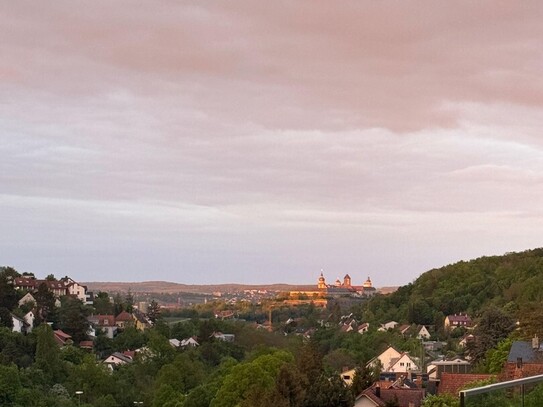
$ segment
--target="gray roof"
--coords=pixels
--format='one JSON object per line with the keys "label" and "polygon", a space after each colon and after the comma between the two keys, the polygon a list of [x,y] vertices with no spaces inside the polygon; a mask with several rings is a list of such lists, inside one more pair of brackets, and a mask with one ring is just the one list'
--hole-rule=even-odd
{"label": "gray roof", "polygon": [[511,349],[508,356],[507,362],[511,362],[516,363],[518,358],[522,358],[523,363],[539,362],[543,362],[543,351],[541,347],[537,350],[532,349],[532,341],[515,341],[512,345]]}

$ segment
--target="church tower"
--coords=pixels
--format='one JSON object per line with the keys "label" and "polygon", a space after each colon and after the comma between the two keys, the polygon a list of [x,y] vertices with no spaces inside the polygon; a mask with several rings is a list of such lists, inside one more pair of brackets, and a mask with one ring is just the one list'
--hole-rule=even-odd
{"label": "church tower", "polygon": [[344,281],[343,286],[346,287],[351,287],[351,276],[350,278],[349,274],[346,274],[344,278]]}
{"label": "church tower", "polygon": [[323,275],[322,270],[319,278],[318,281],[318,289],[326,289],[326,284],[325,279]]}

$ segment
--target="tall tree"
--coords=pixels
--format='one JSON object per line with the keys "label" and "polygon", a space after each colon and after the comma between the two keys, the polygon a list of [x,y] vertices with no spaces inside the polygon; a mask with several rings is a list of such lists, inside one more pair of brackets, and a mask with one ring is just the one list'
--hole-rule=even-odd
{"label": "tall tree", "polygon": [[323,372],[323,356],[319,349],[316,341],[313,340],[306,344],[305,344],[297,355],[297,367],[305,378],[308,383],[313,383],[320,377]]}
{"label": "tall tree", "polygon": [[500,308],[492,307],[484,311],[474,332],[476,339],[474,346],[470,349],[470,356],[477,362],[483,359],[487,351],[495,347],[499,342],[507,337],[515,328],[515,321],[511,316],[505,313]]}
{"label": "tall tree", "polygon": [[337,407],[350,407],[354,406],[354,396],[339,375],[335,375],[329,378],[322,374],[318,379],[318,380],[311,384],[307,394],[305,406],[308,407],[328,407],[332,406]]}
{"label": "tall tree", "polygon": [[[114,313],[114,304],[110,300],[109,296],[107,292],[100,291],[95,297],[93,302],[93,306],[96,314],[103,315],[110,315]],[[121,312],[120,311],[114,314],[117,315]]]}
{"label": "tall tree", "polygon": [[53,312],[55,308],[55,298],[52,292],[48,288],[47,284],[43,281],[38,287],[38,289],[34,296],[36,303],[37,310],[36,315],[38,322],[43,322],[48,320],[48,318]]}
{"label": "tall tree", "polygon": [[89,314],[89,309],[85,306],[81,300],[70,296],[65,296],[62,300],[62,306],[59,308],[57,316],[60,329],[71,335],[74,342],[77,343],[88,339],[89,324],[87,317]]}
{"label": "tall tree", "polygon": [[150,303],[148,308],[147,315],[150,320],[154,323],[160,318],[161,314],[161,310],[160,306],[157,301],[153,299]]}
{"label": "tall tree", "polygon": [[4,307],[0,307],[0,326],[2,326],[6,327],[10,329],[13,328],[13,319],[11,313],[8,309]]}
{"label": "tall tree", "polygon": [[37,340],[35,362],[35,366],[43,371],[52,384],[59,381],[63,375],[63,366],[60,357],[60,350],[58,345],[55,340],[52,328],[47,324],[42,324],[36,329],[37,335]]}
{"label": "tall tree", "polygon": [[11,268],[7,267],[2,267],[0,273],[0,307],[4,307],[11,311],[16,307],[18,299],[17,293],[14,287],[13,280],[17,274],[15,270]]}
{"label": "tall tree", "polygon": [[124,305],[124,310],[126,310],[128,312],[132,312],[135,302],[134,297],[132,293],[130,287],[125,298]]}

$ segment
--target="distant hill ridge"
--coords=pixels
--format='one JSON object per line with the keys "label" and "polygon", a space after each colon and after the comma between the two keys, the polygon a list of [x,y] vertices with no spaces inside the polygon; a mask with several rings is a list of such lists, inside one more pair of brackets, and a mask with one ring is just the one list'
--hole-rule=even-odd
{"label": "distant hill ridge", "polygon": [[111,292],[127,292],[129,288],[133,292],[164,293],[173,293],[182,292],[193,293],[210,294],[214,292],[237,292],[245,290],[261,290],[280,291],[309,290],[314,289],[316,285],[308,285],[272,284],[251,285],[231,283],[227,284],[193,285],[163,281],[145,281],[143,282],[85,282],[89,290],[96,292],[100,291]]}
{"label": "distant hill ridge", "polygon": [[[316,289],[316,285],[298,285],[278,283],[276,284],[238,284],[234,283],[224,284],[198,285],[192,285],[163,281],[146,281],[142,282],[87,282],[81,283],[87,286],[90,291],[97,292],[101,291],[108,292],[126,292],[130,289],[134,293],[140,292],[153,293],[176,293],[180,292],[204,294],[210,294],[214,292],[238,292],[246,290],[290,291],[303,290],[312,290]],[[382,293],[389,293],[394,291],[397,287],[383,287]]]}

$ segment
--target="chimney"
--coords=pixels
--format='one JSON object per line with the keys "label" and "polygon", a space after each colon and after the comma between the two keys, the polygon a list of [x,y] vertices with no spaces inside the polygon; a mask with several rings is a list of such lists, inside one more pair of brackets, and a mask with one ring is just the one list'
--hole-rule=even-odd
{"label": "chimney", "polygon": [[539,340],[537,335],[534,335],[534,338],[532,338],[532,349],[534,350],[538,350],[539,348]]}
{"label": "chimney", "polygon": [[381,391],[380,386],[378,383],[375,388],[375,394],[379,399],[381,396]]}

